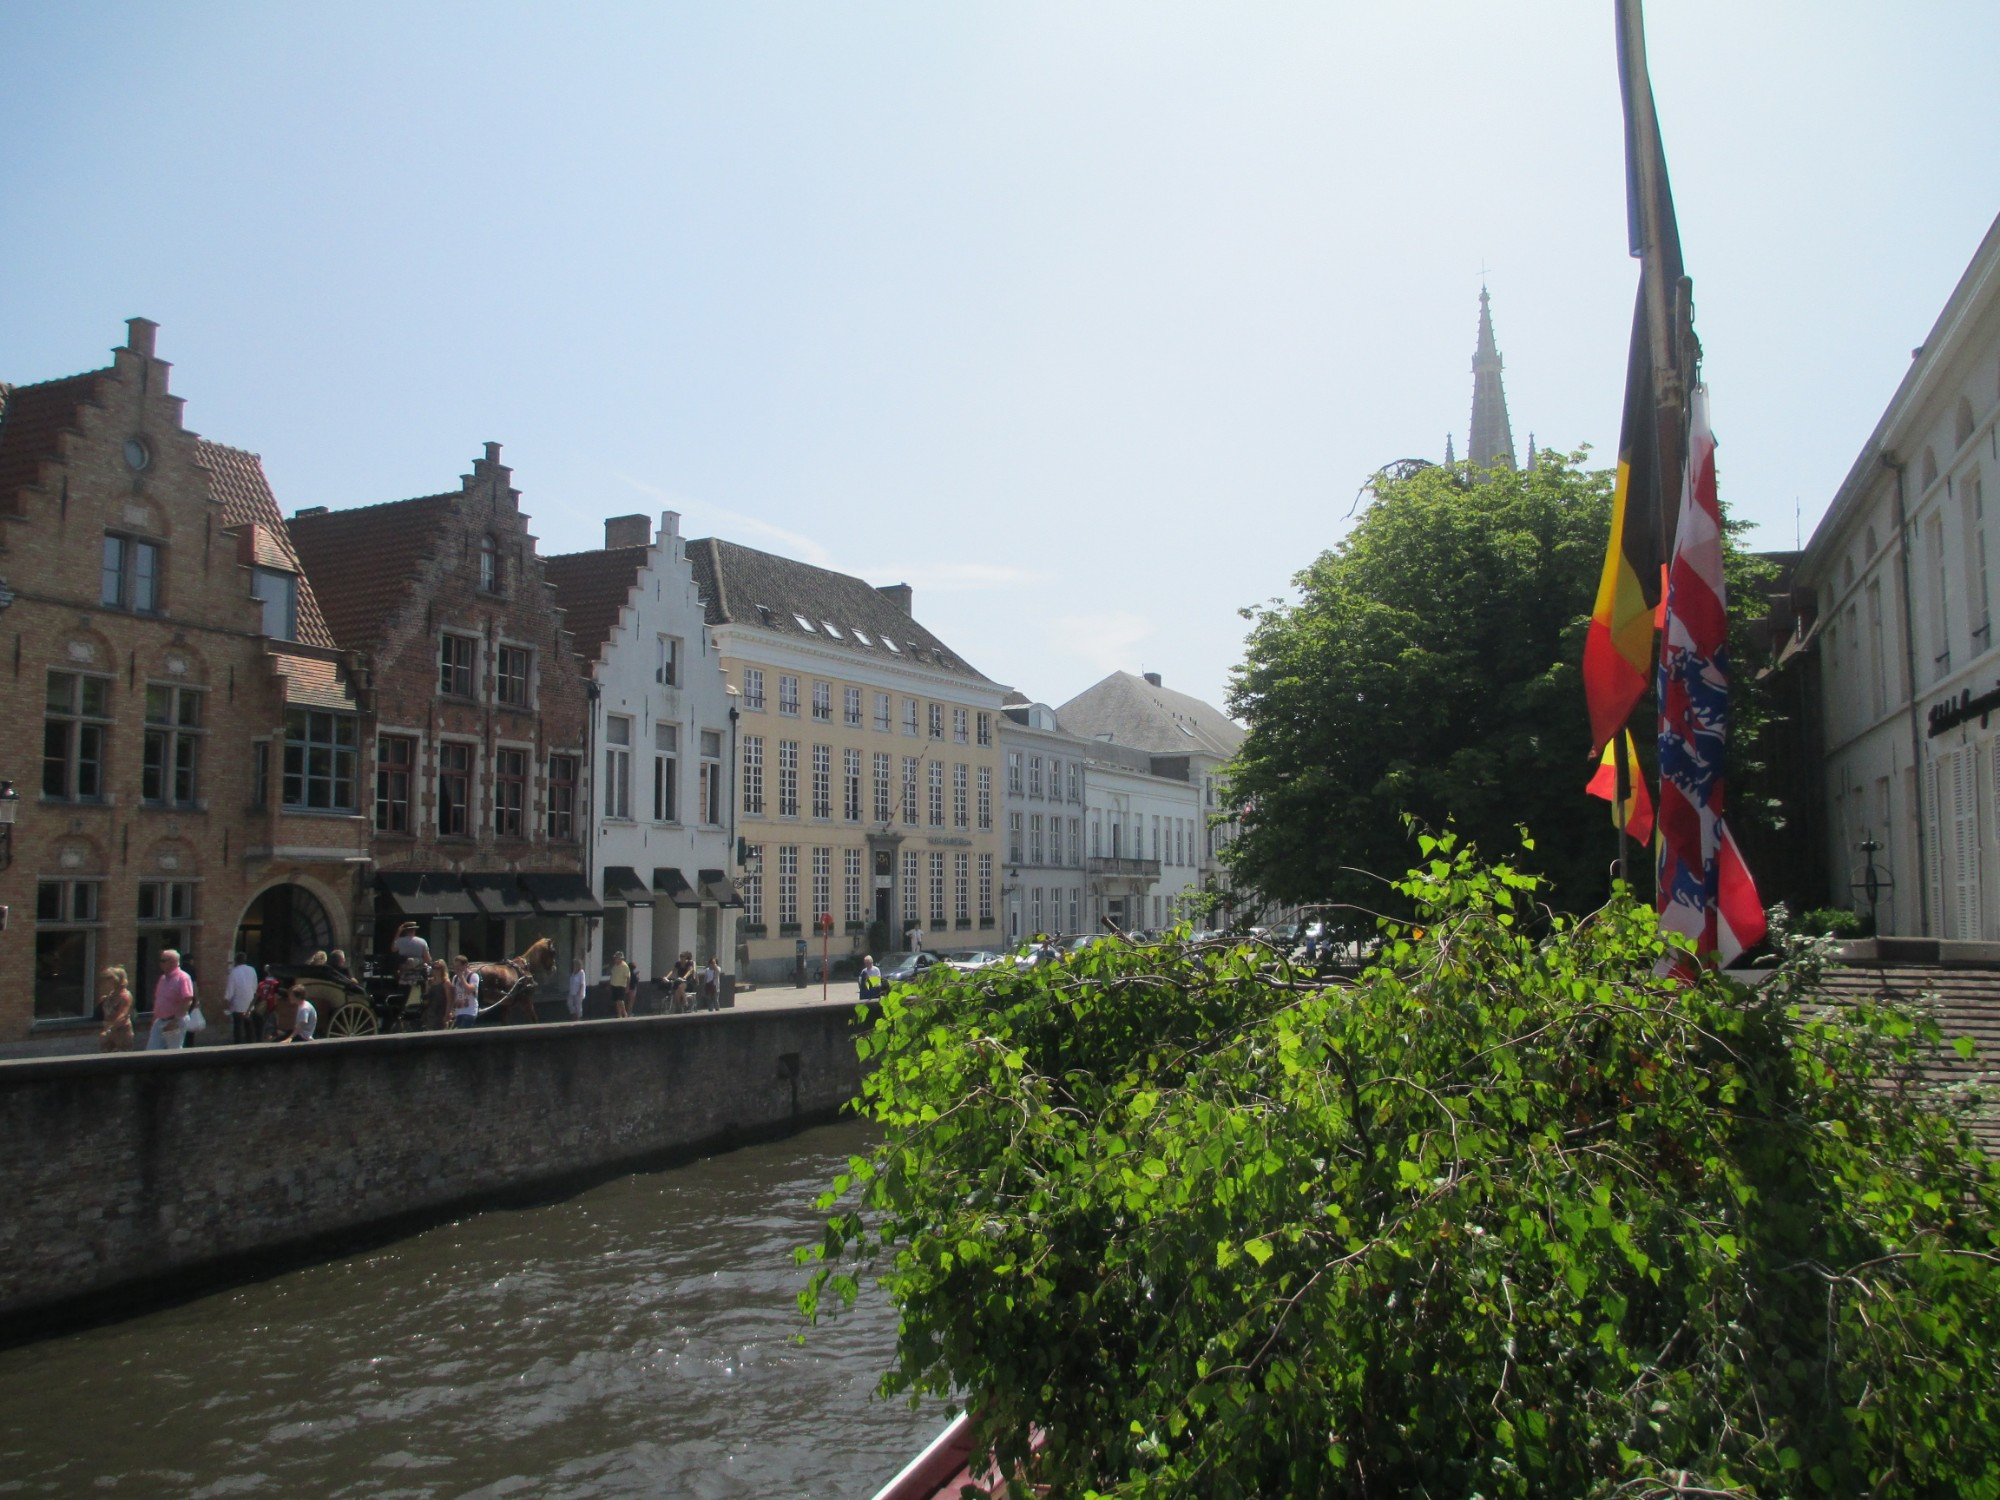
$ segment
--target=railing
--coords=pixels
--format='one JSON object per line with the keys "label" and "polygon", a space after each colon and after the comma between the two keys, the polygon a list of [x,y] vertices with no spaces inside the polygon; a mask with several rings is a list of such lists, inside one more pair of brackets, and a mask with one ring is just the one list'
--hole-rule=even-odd
{"label": "railing", "polygon": [[1156,859],[1121,857],[1101,857],[1093,856],[1088,859],[1086,868],[1089,874],[1157,878],[1161,869],[1160,861]]}

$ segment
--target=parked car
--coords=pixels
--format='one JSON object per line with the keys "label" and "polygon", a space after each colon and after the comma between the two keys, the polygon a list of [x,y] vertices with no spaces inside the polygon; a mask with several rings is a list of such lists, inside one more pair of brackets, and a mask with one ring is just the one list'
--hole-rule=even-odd
{"label": "parked car", "polygon": [[925,950],[906,955],[893,966],[882,971],[885,983],[907,983],[917,978],[929,969],[945,961],[937,955]]}
{"label": "parked car", "polygon": [[984,950],[980,950],[969,953],[947,956],[944,961],[951,967],[961,971],[972,972],[1004,963],[1006,959],[1000,954]]}

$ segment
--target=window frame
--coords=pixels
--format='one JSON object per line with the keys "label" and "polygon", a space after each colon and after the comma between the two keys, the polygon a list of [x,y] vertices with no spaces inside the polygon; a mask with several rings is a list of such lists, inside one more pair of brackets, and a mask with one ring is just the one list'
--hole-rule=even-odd
{"label": "window frame", "polygon": [[[44,679],[42,800],[68,803],[101,804],[110,800],[107,787],[111,729],[114,721],[112,706],[113,679],[108,675],[47,668]],[[67,706],[58,708],[50,702],[58,678],[68,683]],[[98,684],[102,693],[94,713],[91,709],[86,683]],[[56,726],[61,726],[61,755],[50,755]],[[59,759],[58,790],[51,791],[51,764]],[[85,767],[89,767],[91,788],[85,791]],[[86,753],[86,747],[94,747],[94,753]]]}
{"label": "window frame", "polygon": [[522,747],[501,745],[495,748],[493,763],[492,829],[497,838],[524,838],[528,836],[529,810],[530,751]]}
{"label": "window frame", "polygon": [[571,842],[575,841],[579,757],[570,752],[554,752],[547,757],[547,831],[549,840]]}
{"label": "window frame", "polygon": [[[441,739],[437,745],[436,772],[435,825],[440,838],[468,838],[473,836],[473,772],[476,742],[460,739]],[[456,801],[451,793],[454,786],[457,790]]]}
{"label": "window frame", "polygon": [[[206,728],[201,718],[206,690],[196,685],[147,681],[143,690],[140,800],[143,806],[163,808],[198,808],[203,805],[200,792],[201,769]],[[167,710],[165,718],[154,718],[154,694],[166,694]],[[184,717],[188,703],[194,705],[192,720]],[[157,787],[155,795],[147,795],[149,784]]]}
{"label": "window frame", "polygon": [[[633,717],[625,715],[607,715],[605,747],[605,791],[604,818],[630,822],[632,735]],[[613,726],[622,726],[625,738],[621,741],[613,738]]]}
{"label": "window frame", "polygon": [[[100,554],[100,604],[103,608],[140,616],[156,616],[164,613],[165,545],[157,540],[130,532],[106,530]],[[152,566],[149,578],[138,566],[139,560],[150,556]],[[147,602],[139,603],[142,579],[149,585]],[[119,561],[114,565],[108,556],[115,542],[119,549]],[[115,574],[117,581],[108,598],[105,582]]]}
{"label": "window frame", "polygon": [[[415,795],[419,762],[418,736],[412,734],[378,731],[373,760],[375,767],[374,800],[370,821],[376,833],[394,835],[414,834]],[[407,755],[399,760],[384,754],[390,746],[400,747]],[[401,796],[394,795],[399,780]],[[400,824],[395,815],[400,808]]]}
{"label": "window frame", "polygon": [[[495,647],[495,702],[499,707],[530,712],[534,706],[535,652],[532,647],[503,641]],[[518,663],[519,672],[510,672],[509,666]]]}
{"label": "window frame", "polygon": [[[477,701],[479,647],[480,639],[477,635],[442,628],[439,633],[437,692],[440,696],[466,701]],[[465,655],[464,662],[457,661],[454,648],[462,648]]]}
{"label": "window frame", "polygon": [[[280,805],[287,814],[358,816],[359,715],[293,705],[285,710],[285,734],[280,772]],[[313,800],[314,785],[325,784],[329,800],[322,804]],[[326,770],[314,770],[315,751],[326,752]],[[323,724],[333,731],[330,738],[320,738],[313,732]],[[304,736],[294,733],[303,724]]]}

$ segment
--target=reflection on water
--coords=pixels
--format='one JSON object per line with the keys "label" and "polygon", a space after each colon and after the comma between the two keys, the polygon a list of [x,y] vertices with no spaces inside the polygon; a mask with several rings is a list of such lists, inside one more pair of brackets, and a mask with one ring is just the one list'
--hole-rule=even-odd
{"label": "reflection on water", "polygon": [[845,1123],[664,1172],[626,1178],[550,1206],[479,1214],[373,1252],[310,1267],[125,1322],[0,1353],[0,1495],[625,1496],[869,1496],[938,1430],[943,1414],[873,1400],[870,1393],[893,1348],[894,1316],[877,1293],[800,1344],[792,1247],[816,1237],[812,1201],[847,1157],[867,1146],[866,1126]]}

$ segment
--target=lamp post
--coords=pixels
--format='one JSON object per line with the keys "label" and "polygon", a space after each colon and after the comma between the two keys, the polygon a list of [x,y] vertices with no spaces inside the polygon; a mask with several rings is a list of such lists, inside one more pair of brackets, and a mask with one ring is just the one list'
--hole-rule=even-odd
{"label": "lamp post", "polygon": [[13,833],[18,816],[21,800],[11,780],[0,780],[0,870],[11,866]]}

